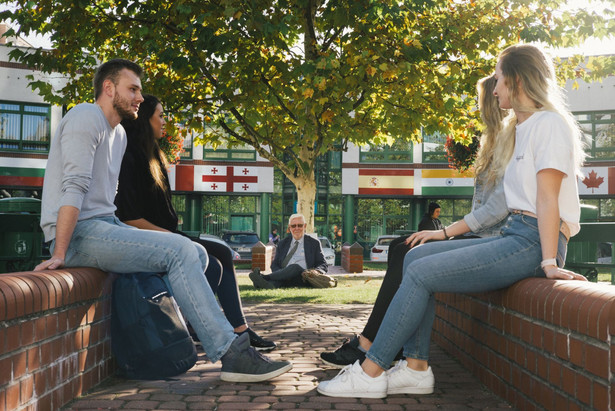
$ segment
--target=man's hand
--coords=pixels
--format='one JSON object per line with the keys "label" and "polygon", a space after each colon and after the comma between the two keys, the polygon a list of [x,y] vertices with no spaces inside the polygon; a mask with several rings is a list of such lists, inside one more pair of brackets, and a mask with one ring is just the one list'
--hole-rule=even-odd
{"label": "man's hand", "polygon": [[64,259],[59,257],[53,257],[53,256],[48,260],[44,261],[36,266],[33,271],[40,271],[48,269],[50,270],[54,269],[61,268],[64,266]]}
{"label": "man's hand", "polygon": [[583,281],[588,281],[586,277],[580,274],[561,268],[554,266],[547,266],[544,270],[547,278],[552,279],[574,280]]}

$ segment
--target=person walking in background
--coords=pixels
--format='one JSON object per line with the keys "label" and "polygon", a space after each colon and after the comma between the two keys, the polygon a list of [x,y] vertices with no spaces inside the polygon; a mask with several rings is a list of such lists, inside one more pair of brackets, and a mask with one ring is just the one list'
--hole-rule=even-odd
{"label": "person walking in background", "polygon": [[[127,133],[127,147],[122,162],[117,193],[115,199],[117,217],[124,223],[138,228],[186,235],[178,230],[178,218],[171,200],[171,191],[167,171],[168,163],[158,144],[166,124],[162,105],[157,97],[145,94],[139,110],[138,119],[124,119],[121,123]],[[213,240],[190,238],[205,247],[209,257],[209,262],[205,275],[212,290],[217,296],[225,315],[237,334],[248,333],[251,346],[260,351],[269,351],[276,347],[275,342],[264,339],[248,326],[242,307],[233,260],[232,251],[228,246]]]}
{"label": "person walking in background", "polygon": [[310,236],[305,234],[306,225],[304,216],[300,214],[292,214],[289,219],[288,227],[291,234],[280,241],[271,267],[272,273],[267,275],[261,274],[258,268],[251,272],[249,276],[253,283],[255,288],[271,289],[285,287],[302,287],[309,286],[306,276],[310,275],[327,274],[328,266],[324,257],[320,241]]}
{"label": "person walking in background", "polygon": [[[580,204],[576,181],[584,157],[580,130],[564,103],[561,91],[557,86],[553,64],[540,49],[531,45],[508,46],[500,55],[495,69],[496,85],[494,92],[502,109],[512,109],[512,114],[506,118],[501,138],[514,140],[503,153],[496,153],[495,162],[510,160],[504,172],[503,183],[507,206],[511,213],[498,236],[460,241],[440,241],[428,243],[412,249],[405,256],[403,280],[391,303],[365,360],[345,367],[333,380],[320,382],[317,391],[329,396],[382,398],[391,393],[428,394],[433,392],[435,381],[428,359],[431,330],[435,314],[434,292],[474,293],[501,289],[529,277],[545,277],[550,279],[587,280],[582,275],[563,269],[568,238],[579,232]],[[410,238],[410,244],[420,243],[434,236],[415,233]],[[385,373],[401,347],[406,358]],[[439,231],[441,239],[450,237],[448,226]]]}
{"label": "person walking in background", "polygon": [[435,202],[430,202],[428,207],[428,211],[424,215],[418,226],[418,231],[429,230],[438,230],[442,229],[442,225],[439,219],[441,208],[439,204]]}
{"label": "person walking in background", "polygon": [[279,242],[279,236],[277,228],[273,228],[270,234],[269,235],[269,242],[277,246]]}
{"label": "person walking in background", "polygon": [[252,348],[247,334],[237,336],[219,308],[214,295],[203,273],[208,264],[208,255],[203,247],[178,234],[151,230],[142,230],[122,223],[114,214],[116,208],[114,202],[122,158],[126,147],[126,134],[119,121],[125,119],[136,119],[143,98],[141,92],[141,66],[127,60],[113,59],[101,65],[94,76],[95,104],[84,103],[76,105],[63,118],[52,141],[45,174],[41,214],[41,225],[46,241],[50,241],[51,258],[34,267],[36,271],[66,267],[92,267],[114,273],[167,273],[163,278],[184,314],[194,327],[211,362],[222,361],[221,380],[251,382],[268,380],[284,373],[293,367],[288,361],[272,361]]}
{"label": "person walking in background", "polygon": [[[506,204],[503,187],[502,176],[506,162],[494,162],[494,154],[506,146],[506,139],[496,137],[501,129],[503,120],[508,111],[499,107],[498,101],[493,93],[496,82],[494,75],[481,79],[477,85],[479,110],[485,129],[481,137],[481,142],[475,165],[475,188],[472,205],[472,212],[459,221],[447,227],[447,234],[457,240],[498,235],[509,213]],[[322,361],[331,366],[338,368],[353,364],[357,360],[363,360],[375,337],[390,303],[401,283],[405,255],[412,246],[410,242],[410,235],[405,235],[394,239],[390,244],[385,275],[372,311],[364,328],[360,334],[350,338],[346,338],[340,347],[331,352],[324,352],[320,354]],[[421,231],[421,239],[443,240],[442,231]],[[401,352],[395,357],[401,360]],[[439,208],[433,202],[435,211]],[[425,238],[428,234],[433,238]]]}

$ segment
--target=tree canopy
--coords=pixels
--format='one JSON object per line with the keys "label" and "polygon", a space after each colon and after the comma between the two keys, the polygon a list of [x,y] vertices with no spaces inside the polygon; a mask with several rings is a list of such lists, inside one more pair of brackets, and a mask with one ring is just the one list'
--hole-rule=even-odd
{"label": "tree canopy", "polygon": [[[615,30],[611,12],[555,12],[564,0],[427,0],[405,1],[358,0],[220,0],[214,1],[192,0],[146,1],[110,0],[51,0],[19,1],[16,12],[0,12],[0,19],[16,22],[21,32],[49,33],[54,49],[14,50],[12,57],[47,73],[58,72],[68,74],[70,82],[58,91],[44,81],[33,81],[31,86],[53,103],[72,104],[93,99],[91,80],[97,63],[117,56],[137,61],[145,68],[144,91],[159,96],[177,121],[200,133],[200,142],[229,145],[242,144],[252,146],[290,179],[298,189],[299,211],[305,213],[311,228],[315,192],[314,169],[317,157],[332,150],[344,150],[349,142],[386,144],[398,139],[419,141],[422,132],[438,131],[469,142],[468,124],[477,122],[475,88],[477,80],[493,71],[496,56],[505,46],[522,41],[539,41],[549,45],[571,46],[590,36],[602,37]],[[580,66],[580,56],[561,63],[560,72],[567,77],[600,76],[614,71],[613,59],[593,59]]]}

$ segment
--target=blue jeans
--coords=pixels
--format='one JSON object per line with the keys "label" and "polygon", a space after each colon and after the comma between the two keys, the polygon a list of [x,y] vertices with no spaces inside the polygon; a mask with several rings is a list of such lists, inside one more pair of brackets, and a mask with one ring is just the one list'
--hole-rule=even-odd
{"label": "blue jeans", "polygon": [[[507,287],[525,278],[532,277],[545,277],[540,265],[542,258],[537,222],[535,218],[523,215],[511,215],[502,229],[500,236],[459,241],[443,241],[428,243],[412,249],[406,254],[404,262],[404,278],[389,307],[374,341],[366,356],[382,368],[387,369],[399,351],[403,347],[404,356],[421,360],[428,360],[431,331],[435,314],[434,292],[474,293],[490,291]],[[560,233],[557,258],[559,267],[564,265],[567,242],[564,236]]]}
{"label": "blue jeans", "polygon": [[164,272],[169,273],[164,278],[183,313],[195,330],[209,359],[214,363],[224,355],[236,337],[233,328],[225,318],[203,273],[208,263],[207,253],[202,246],[181,235],[171,233],[139,229],[126,225],[113,216],[86,219],[78,222],[74,231],[65,260],[67,267],[85,266],[98,268],[104,271],[117,273]]}

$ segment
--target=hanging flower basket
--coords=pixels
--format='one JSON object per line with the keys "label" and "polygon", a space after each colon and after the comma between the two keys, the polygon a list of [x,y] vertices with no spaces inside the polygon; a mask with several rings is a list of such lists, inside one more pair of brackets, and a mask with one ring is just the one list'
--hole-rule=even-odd
{"label": "hanging flower basket", "polygon": [[159,141],[159,145],[163,153],[164,153],[169,164],[175,164],[180,160],[180,156],[183,151],[184,138],[178,133],[171,135],[165,131]]}
{"label": "hanging flower basket", "polygon": [[470,144],[469,145],[463,144],[465,143],[455,141],[451,136],[447,137],[447,140],[445,144],[446,153],[449,164],[450,167],[462,172],[466,171],[474,164],[480,143],[480,140],[478,136],[474,135]]}

